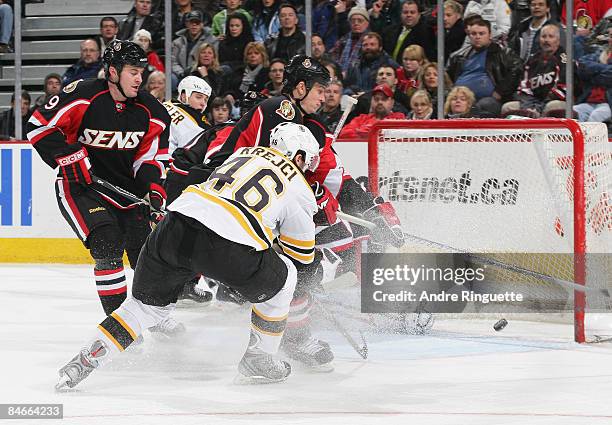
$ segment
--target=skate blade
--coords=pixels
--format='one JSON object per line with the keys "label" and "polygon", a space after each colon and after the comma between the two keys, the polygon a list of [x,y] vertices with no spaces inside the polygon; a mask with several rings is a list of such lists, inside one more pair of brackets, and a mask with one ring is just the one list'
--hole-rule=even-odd
{"label": "skate blade", "polygon": [[70,378],[65,374],[66,375],[61,376],[59,380],[55,385],[55,387],[54,387],[56,391],[61,392],[66,390],[70,388],[68,384],[70,382]]}
{"label": "skate blade", "polygon": [[234,384],[239,385],[255,385],[268,384],[279,383],[284,381],[288,378],[286,377],[278,379],[273,379],[263,376],[247,376],[240,373],[234,378]]}
{"label": "skate blade", "polygon": [[330,373],[334,371],[334,367],[332,363],[328,363],[326,364],[313,366],[309,366],[305,365],[306,370],[313,373]]}

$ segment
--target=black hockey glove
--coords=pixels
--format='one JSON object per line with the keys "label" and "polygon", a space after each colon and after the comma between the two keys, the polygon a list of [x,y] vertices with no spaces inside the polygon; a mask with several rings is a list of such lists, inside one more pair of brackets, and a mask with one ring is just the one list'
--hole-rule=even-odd
{"label": "black hockey glove", "polygon": [[372,243],[379,244],[384,246],[391,245],[400,249],[404,244],[404,239],[403,232],[400,221],[391,203],[384,201],[382,197],[378,197],[374,199],[374,205],[363,213],[364,219],[372,222],[378,226],[372,230]]}
{"label": "black hockey glove", "polygon": [[149,223],[153,230],[157,225],[163,218],[166,212],[165,210],[166,202],[166,193],[163,187],[155,183],[151,183],[149,191],[145,198],[148,198],[150,214]]}
{"label": "black hockey glove", "polygon": [[336,199],[327,187],[316,182],[311,187],[314,193],[319,211],[312,217],[316,225],[327,226],[334,224],[337,220],[336,211],[338,211],[339,207],[338,201]]}
{"label": "black hockey glove", "polygon": [[69,154],[61,156],[59,155],[55,158],[57,163],[60,167],[63,179],[71,183],[78,183],[84,185],[88,185],[92,183],[92,179],[89,170],[91,166],[89,161],[87,152],[84,148],[77,145],[71,145],[71,149],[76,150]]}

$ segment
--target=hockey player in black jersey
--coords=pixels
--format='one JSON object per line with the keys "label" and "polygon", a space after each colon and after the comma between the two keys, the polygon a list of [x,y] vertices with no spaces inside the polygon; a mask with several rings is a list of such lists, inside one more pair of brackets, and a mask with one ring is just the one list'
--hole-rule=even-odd
{"label": "hockey player in black jersey", "polygon": [[[126,250],[131,268],[135,267],[141,247],[150,231],[150,224],[160,220],[166,196],[160,182],[163,166],[162,161],[167,160],[169,115],[160,103],[148,93],[140,90],[143,69],[147,64],[146,53],[134,42],[116,40],[106,48],[103,57],[106,80],[76,81],[66,86],[59,95],[51,97],[47,103],[35,111],[28,123],[28,138],[43,160],[52,168],[60,167],[55,188],[60,211],[73,230],[88,249],[95,262],[94,273],[97,290],[105,313],[110,315],[126,298],[126,281],[122,256]],[[150,209],[125,199],[92,183],[93,174],[142,197],[146,197],[151,205]]]}

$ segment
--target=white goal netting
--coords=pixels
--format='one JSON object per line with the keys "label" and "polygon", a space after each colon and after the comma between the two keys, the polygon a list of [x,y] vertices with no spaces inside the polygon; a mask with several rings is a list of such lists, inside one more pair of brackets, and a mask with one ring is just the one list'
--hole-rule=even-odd
{"label": "white goal netting", "polygon": [[[612,288],[612,219],[612,158],[606,125],[597,123],[583,123],[578,126],[571,120],[449,120],[434,122],[397,122],[378,129],[370,141],[370,187],[393,203],[401,219],[403,230],[408,236],[407,252],[464,252],[501,265],[487,277],[490,284],[499,284],[502,292],[509,285],[518,285],[531,296],[533,310],[573,312],[576,318],[576,339],[580,340],[580,328],[584,325],[581,312],[600,313],[608,311],[611,303],[607,290]],[[588,291],[575,294],[573,285],[585,282]],[[583,251],[586,255],[584,271],[580,265]],[[584,170],[574,168],[582,159]],[[586,303],[580,298],[586,294]],[[553,316],[543,315],[543,320]]]}

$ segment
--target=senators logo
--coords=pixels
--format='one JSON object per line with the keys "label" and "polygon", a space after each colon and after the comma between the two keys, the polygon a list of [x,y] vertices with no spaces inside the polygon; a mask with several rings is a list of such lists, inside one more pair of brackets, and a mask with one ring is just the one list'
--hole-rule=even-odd
{"label": "senators logo", "polygon": [[79,138],[79,142],[90,146],[107,149],[123,149],[127,150],[136,148],[143,139],[145,134],[145,131],[129,131],[125,132],[88,129],[87,128],[83,130],[83,135]]}
{"label": "senators logo", "polygon": [[294,119],[295,117],[295,111],[291,102],[287,100],[283,100],[280,105],[278,109],[275,112],[285,119],[290,121]]}

